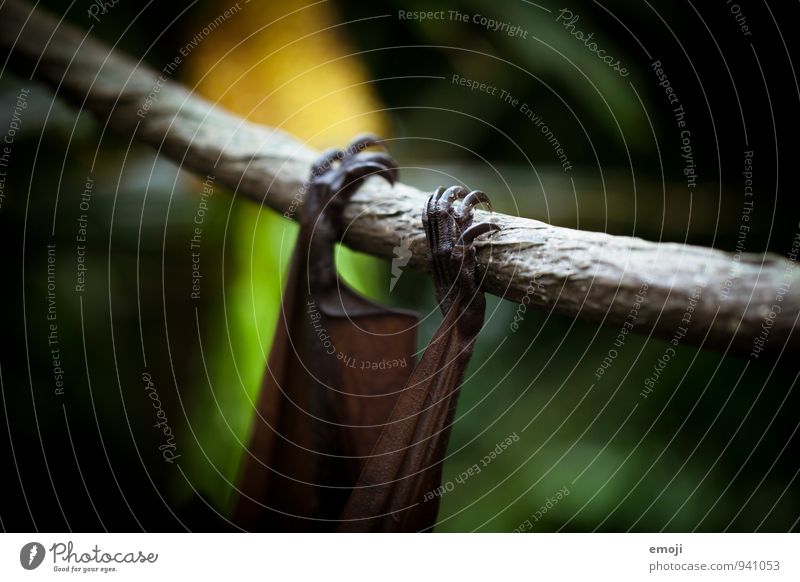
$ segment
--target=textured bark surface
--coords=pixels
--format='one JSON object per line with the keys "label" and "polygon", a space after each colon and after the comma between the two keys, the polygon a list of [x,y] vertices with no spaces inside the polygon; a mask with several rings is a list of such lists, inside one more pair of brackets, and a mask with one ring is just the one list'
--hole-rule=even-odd
{"label": "textured bark surface", "polygon": [[[498,214],[493,219],[504,229],[489,240],[478,240],[478,262],[486,268],[485,291],[519,302],[623,329],[626,322],[637,332],[685,344],[727,349],[746,356],[800,347],[800,339],[793,332],[800,313],[800,274],[794,262],[776,255],[734,255],[709,249],[556,227],[534,220]],[[281,130],[251,124],[196,96],[175,82],[159,80],[159,74],[111,51],[79,31],[22,2],[7,0],[0,9],[0,47],[4,61],[13,72],[49,84],[60,98],[89,111],[114,130],[147,143],[191,172],[212,176],[235,192],[293,218],[302,197],[302,187],[315,152]],[[427,194],[401,183],[392,188],[372,178],[348,205],[344,216],[349,225],[344,242],[353,249],[390,259],[402,238],[411,241],[411,268],[427,269],[421,213]],[[645,300],[633,310],[645,282]]]}

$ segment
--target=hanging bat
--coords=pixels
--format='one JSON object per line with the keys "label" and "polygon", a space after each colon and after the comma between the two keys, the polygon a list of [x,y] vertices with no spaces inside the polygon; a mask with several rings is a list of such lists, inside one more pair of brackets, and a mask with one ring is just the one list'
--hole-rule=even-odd
{"label": "hanging bat", "polygon": [[[496,224],[485,222],[473,225],[473,207],[480,202],[492,208],[488,197],[480,191],[467,192],[458,186],[447,189],[439,188],[430,197],[423,212],[423,219],[436,294],[444,318],[402,392],[354,488],[342,516],[340,531],[378,531],[389,532],[430,531],[435,523],[439,496],[425,496],[439,487],[444,459],[460,387],[478,335],[484,320],[485,298],[480,290],[473,243],[475,238],[500,229]],[[461,203],[454,207],[456,199]]]}
{"label": "hanging bat", "polygon": [[[240,474],[234,509],[234,522],[247,529],[261,531],[333,531],[344,516],[350,529],[376,528],[373,515],[345,517],[345,507],[367,509],[364,499],[382,487],[366,487],[354,498],[353,486],[375,474],[374,460],[393,457],[380,454],[390,433],[404,422],[390,420],[412,409],[417,401],[406,396],[412,391],[447,392],[446,398],[454,407],[457,390],[483,318],[483,294],[475,293],[474,252],[466,245],[488,229],[482,224],[468,230],[474,204],[489,201],[480,192],[463,197],[463,189],[437,190],[425,213],[427,240],[439,242],[431,254],[442,309],[454,314],[444,322],[411,378],[417,321],[414,314],[377,305],[358,294],[338,279],[334,262],[334,245],[342,236],[341,214],[345,203],[367,176],[377,175],[394,184],[398,169],[386,153],[362,151],[381,143],[375,136],[364,136],[353,141],[345,150],[328,150],[313,166],[281,311],[257,409],[256,421]],[[422,432],[436,430],[437,462],[409,472],[412,481],[423,476],[426,484],[439,479],[451,412],[435,418],[423,410]],[[463,279],[455,262],[469,248],[463,265],[471,270],[469,287],[459,291]],[[464,198],[455,215],[451,206],[456,198]],[[463,339],[460,353],[454,348]]]}

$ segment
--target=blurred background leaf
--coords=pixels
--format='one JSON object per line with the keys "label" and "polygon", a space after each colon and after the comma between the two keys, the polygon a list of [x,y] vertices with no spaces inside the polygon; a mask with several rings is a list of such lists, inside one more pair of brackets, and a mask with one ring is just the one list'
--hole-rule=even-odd
{"label": "blurred background leaf", "polygon": [[[351,54],[330,4],[292,0],[279,3],[255,3],[247,7],[247,18],[232,18],[209,42],[200,44],[186,60],[187,80],[201,95],[248,120],[281,128],[317,148],[340,147],[358,133],[370,131],[383,136],[387,128],[361,62]],[[210,311],[217,316],[205,345],[208,370],[206,391],[194,400],[191,417],[199,445],[188,455],[193,481],[224,508],[236,476],[241,449],[246,446],[266,360],[277,319],[282,284],[297,230],[291,221],[246,201],[232,205],[226,230],[227,263],[234,268],[226,282],[224,299]],[[379,291],[376,276],[381,264],[375,259],[343,248],[336,258],[342,275],[362,292],[374,295]],[[229,1],[213,1],[195,20],[198,28],[229,8]]]}

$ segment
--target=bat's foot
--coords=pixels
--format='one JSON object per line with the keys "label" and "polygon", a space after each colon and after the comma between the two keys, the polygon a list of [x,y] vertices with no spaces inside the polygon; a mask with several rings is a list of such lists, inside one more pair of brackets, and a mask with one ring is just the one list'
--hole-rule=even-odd
{"label": "bat's foot", "polygon": [[469,192],[458,185],[447,189],[440,187],[429,198],[423,213],[423,224],[427,239],[437,297],[442,311],[445,316],[458,298],[465,299],[464,306],[468,309],[473,306],[480,311],[481,322],[483,317],[483,297],[479,290],[473,241],[479,236],[499,230],[499,225],[489,222],[480,222],[473,225],[474,209],[478,204],[485,204],[491,211],[491,204],[487,195],[480,191]]}
{"label": "bat's foot", "polygon": [[345,206],[350,198],[369,176],[380,176],[393,185],[397,177],[397,163],[384,151],[365,151],[369,148],[383,147],[382,141],[374,135],[365,134],[356,138],[344,149],[331,149],[324,152],[312,165],[311,174],[300,219],[301,231],[300,236],[310,247],[304,259],[307,263],[307,272],[314,275],[308,285],[318,294],[324,290],[339,286],[333,253],[334,243],[340,241],[344,230],[342,216]]}
{"label": "bat's foot", "polygon": [[340,202],[343,204],[360,186],[366,178],[375,175],[384,178],[391,184],[395,183],[398,171],[396,162],[385,152],[366,152],[366,148],[383,147],[383,142],[375,135],[365,134],[355,138],[345,149],[328,149],[312,165],[311,182],[320,186],[332,203]]}

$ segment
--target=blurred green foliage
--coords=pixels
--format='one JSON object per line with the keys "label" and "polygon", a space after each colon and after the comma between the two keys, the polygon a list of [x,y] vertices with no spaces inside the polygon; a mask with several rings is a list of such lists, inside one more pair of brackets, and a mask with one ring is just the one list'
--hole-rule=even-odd
{"label": "blurred green foliage", "polygon": [[[145,148],[103,133],[99,123],[52,100],[48,91],[36,85],[14,153],[15,166],[0,220],[9,278],[1,299],[7,307],[2,364],[5,404],[17,446],[46,453],[23,462],[24,486],[69,491],[63,503],[43,494],[40,529],[62,530],[61,516],[76,529],[176,529],[225,527],[226,502],[245,442],[276,319],[285,268],[297,232],[293,224],[216,187],[204,225],[202,301],[190,302],[191,260],[189,244],[202,183]],[[704,92],[687,77],[681,46],[672,43],[650,10],[621,3],[575,3],[583,27],[629,64],[630,78],[620,78],[570,36],[550,15],[527,4],[471,0],[459,9],[511,21],[531,32],[526,42],[470,24],[401,21],[393,17],[347,25],[346,32],[375,81],[399,140],[391,144],[408,182],[427,187],[449,181],[487,189],[500,209],[578,227],[730,247],[737,233],[728,218],[739,213],[739,128],[704,116]],[[796,364],[752,361],[682,346],[648,400],[638,395],[666,343],[631,335],[611,368],[599,381],[594,376],[619,330],[529,309],[519,330],[510,329],[519,306],[490,297],[485,326],[461,395],[443,480],[454,487],[444,494],[438,531],[510,531],[531,519],[534,531],[785,530],[797,527],[796,462]],[[718,152],[725,166],[708,154],[702,188],[689,194],[682,187],[673,121],[635,40],[625,35],[610,13],[623,15],[658,57],[673,64],[676,84],[693,113],[699,152]],[[374,298],[421,312],[420,346],[424,346],[439,321],[428,278],[407,270],[390,294],[388,264],[344,250],[338,257],[344,279]],[[134,19],[136,9],[119,4],[91,34],[114,41],[133,23],[120,46],[158,66],[191,31],[191,22],[179,18],[161,35],[164,12]],[[493,84],[536,106],[570,152],[576,171],[564,176],[547,143],[499,98],[472,94],[447,80],[455,73]],[[52,398],[44,298],[45,244],[57,244],[59,322],[69,386],[64,403]],[[73,293],[76,201],[89,174],[95,182],[90,219],[88,287],[83,295]],[[150,405],[139,377],[149,369],[178,437],[180,468],[162,463]],[[749,250],[780,249],[793,213],[766,199],[754,217]],[[701,25],[684,21],[692,58],[713,92],[719,90],[720,66],[709,46],[694,48]],[[419,0],[393,0],[379,6],[337,2],[343,21],[397,10],[449,9]],[[0,98],[9,100],[26,81],[3,76]],[[27,524],[21,502],[4,513],[4,522]],[[481,461],[512,434],[520,437],[484,466]],[[541,507],[565,487],[570,493],[542,514]],[[721,95],[713,104],[730,114],[731,95]],[[678,23],[679,9],[659,7],[669,22]],[[476,463],[482,470],[460,483],[456,479]],[[763,135],[750,124],[752,142],[761,147]],[[771,193],[771,177],[763,176],[762,192]],[[84,27],[79,13],[68,17]]]}

